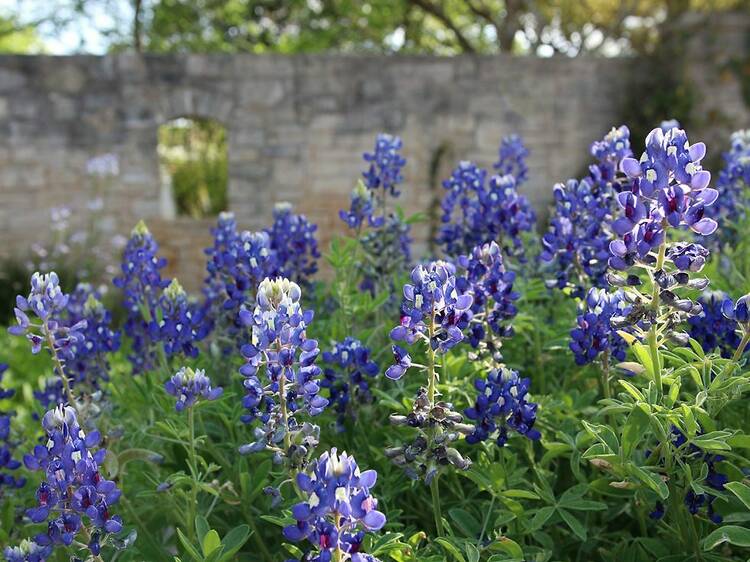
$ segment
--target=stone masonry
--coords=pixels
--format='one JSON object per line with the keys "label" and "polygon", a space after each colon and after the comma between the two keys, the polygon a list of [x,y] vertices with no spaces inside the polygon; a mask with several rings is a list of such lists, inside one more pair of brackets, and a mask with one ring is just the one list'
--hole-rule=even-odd
{"label": "stone masonry", "polygon": [[[360,154],[373,146],[375,134],[382,131],[402,136],[407,163],[401,203],[407,213],[427,210],[442,197],[441,182],[459,159],[470,159],[488,167],[495,159],[502,136],[519,132],[531,150],[529,183],[522,190],[542,212],[549,202],[553,183],[580,175],[589,161],[588,146],[621,121],[621,104],[637,62],[630,59],[576,58],[537,59],[505,56],[440,58],[435,57],[194,55],[148,56],[123,54],[101,57],[0,56],[0,256],[25,252],[30,241],[44,236],[51,206],[63,204],[82,209],[90,192],[84,164],[92,156],[109,151],[119,156],[121,174],[104,193],[106,224],[111,232],[126,235],[138,219],[144,217],[185,286],[194,288],[201,282],[211,221],[166,218],[160,199],[157,128],[173,118],[196,116],[216,119],[227,127],[229,139],[229,205],[243,228],[257,229],[269,224],[274,202],[287,200],[319,225],[322,248],[343,227],[337,210],[348,206],[349,193],[364,167]],[[719,90],[724,106],[732,108],[734,127],[749,126],[737,81],[723,74],[715,83],[702,72],[701,81],[706,89]],[[430,227],[427,223],[416,228],[416,240],[424,251]]]}

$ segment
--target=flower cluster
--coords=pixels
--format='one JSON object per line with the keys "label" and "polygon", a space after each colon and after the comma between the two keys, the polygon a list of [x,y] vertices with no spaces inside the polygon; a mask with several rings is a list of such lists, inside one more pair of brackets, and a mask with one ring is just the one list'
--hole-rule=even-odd
{"label": "flower cluster", "polygon": [[521,137],[515,134],[503,138],[499,148],[498,161],[492,165],[497,173],[502,176],[511,174],[515,178],[517,187],[521,185],[528,179],[528,167],[526,163],[526,158],[531,154],[525,146]]}
{"label": "flower cluster", "polygon": [[[416,265],[411,274],[411,284],[404,285],[400,324],[391,330],[390,335],[392,340],[412,345],[419,340],[425,341],[433,351],[444,353],[464,339],[463,330],[468,326],[473,299],[470,294],[460,294],[456,287],[455,267],[448,263],[437,260],[426,265]],[[388,368],[385,373],[388,378],[397,379],[402,377],[410,365],[407,354],[397,345],[393,345],[395,364]]]}
{"label": "flower cluster", "polygon": [[623,159],[632,157],[632,151],[630,145],[630,131],[625,124],[617,128],[613,127],[602,140],[594,142],[591,147],[591,154],[598,161],[589,167],[591,181],[603,187],[606,186],[618,193],[622,188],[620,174],[620,165]]}
{"label": "flower cluster", "polygon": [[402,147],[401,138],[382,133],[377,135],[374,150],[363,154],[364,160],[369,164],[369,168],[363,175],[366,187],[378,193],[377,197],[379,201],[384,202],[387,195],[396,197],[400,194],[396,187],[404,180],[400,170],[405,166],[406,161],[399,152]]}
{"label": "flower cluster", "polygon": [[723,224],[722,230],[718,233],[721,242],[734,242],[738,240],[740,233],[736,231],[733,224],[746,218],[747,214],[746,208],[750,200],[750,130],[740,130],[733,133],[731,137],[731,148],[723,155],[724,165],[719,173],[716,185],[719,196],[715,204],[706,209],[707,215]]}
{"label": "flower cluster", "polygon": [[324,376],[320,386],[329,390],[329,406],[333,407],[337,414],[337,430],[344,431],[344,424],[347,414],[352,415],[357,405],[372,402],[372,397],[368,381],[378,373],[379,367],[371,358],[371,350],[354,337],[347,337],[341,342],[336,342],[331,351],[324,351],[322,358],[327,365],[323,372]]}
{"label": "flower cluster", "polygon": [[706,291],[699,297],[698,302],[702,307],[702,314],[688,318],[690,337],[698,341],[707,353],[716,350],[725,358],[730,358],[739,346],[741,339],[737,331],[737,322],[725,316],[722,309],[725,301],[732,302],[724,292]]}
{"label": "flower cluster", "polygon": [[110,509],[119,499],[120,493],[115,483],[104,478],[99,468],[107,452],[103,449],[94,450],[101,438],[96,430],[87,434],[80,428],[73,408],[60,405],[45,414],[42,423],[48,437],[47,445],[37,445],[32,454],[24,456],[25,466],[32,470],[41,470],[45,475],[36,493],[37,506],[28,510],[27,514],[33,523],[48,521],[47,532],[36,536],[33,541],[42,547],[58,545],[68,546],[83,539],[91,554],[97,556],[109,534],[118,533],[122,528],[122,522],[119,516],[111,514]]}
{"label": "flower cluster", "polygon": [[[66,309],[70,297],[62,291],[57,274],[53,272],[44,275],[37,272],[31,277],[31,291],[27,297],[17,296],[16,301],[15,314],[17,325],[9,328],[9,332],[14,335],[25,335],[32,345],[32,353],[37,354],[45,345],[53,353],[61,357],[68,357],[71,353],[71,349],[75,343],[83,341],[83,331],[86,327],[86,320],[81,320],[70,326],[58,320]],[[29,314],[38,319],[39,323],[34,322],[29,318]]]}
{"label": "flower cluster", "polygon": [[288,203],[277,203],[274,208],[273,215],[274,221],[271,227],[266,230],[270,240],[270,247],[275,253],[275,268],[272,276],[286,277],[300,284],[309,284],[309,279],[317,270],[317,260],[320,256],[315,235],[318,226],[310,222],[304,215],[292,213],[292,206]]}
{"label": "flower cluster", "polygon": [[367,224],[371,227],[376,228],[382,226],[384,222],[384,216],[375,216],[375,197],[373,191],[367,188],[363,181],[359,181],[351,193],[351,205],[348,211],[343,209],[339,211],[340,218],[346,223],[348,227],[357,231]]}
{"label": "flower cluster", "polygon": [[619,318],[627,315],[630,307],[622,291],[609,292],[605,289],[591,288],[581,303],[580,312],[577,318],[577,325],[570,333],[571,339],[569,346],[575,356],[576,364],[583,365],[593,362],[601,354],[607,352],[610,360],[624,361],[627,347],[625,340],[620,336],[612,325],[612,318]]}
{"label": "flower cluster", "polygon": [[[275,253],[271,248],[271,240],[267,232],[238,232],[234,215],[230,213],[222,213],[219,217],[217,226],[212,230],[213,238],[213,247],[204,250],[208,257],[206,269],[208,273],[204,286],[204,293],[211,304],[211,314],[217,329],[231,341],[238,341],[242,327],[239,318],[239,311],[242,306],[254,302],[255,292],[259,283],[276,269]],[[233,346],[225,346],[228,352]]]}
{"label": "flower cluster", "polygon": [[110,311],[100,302],[101,295],[90,285],[86,283],[79,283],[69,297],[66,320],[69,325],[76,325],[85,320],[85,327],[82,332],[83,338],[75,341],[71,347],[70,356],[66,362],[67,372],[75,383],[86,382],[90,389],[98,389],[100,381],[108,380],[109,363],[107,357],[111,353],[116,352],[120,347],[120,332],[112,329],[112,319]]}
{"label": "flower cluster", "polygon": [[516,180],[512,175],[494,176],[487,181],[487,172],[470,162],[463,161],[453,172],[451,177],[442,183],[447,192],[441,204],[443,225],[438,236],[437,242],[442,245],[445,253],[451,257],[470,253],[475,246],[495,240],[508,255],[514,255],[523,260],[525,254],[520,233],[531,231],[537,218],[528,200],[517,192]]}
{"label": "flower cluster", "polygon": [[211,382],[204,370],[200,369],[194,370],[189,367],[183,367],[165,383],[164,387],[167,393],[177,398],[175,406],[175,411],[180,412],[191,407],[201,398],[208,400],[214,400],[218,398],[222,395],[223,391],[222,387],[212,387]]}
{"label": "flower cluster", "polygon": [[335,447],[328,452],[323,453],[315,463],[311,474],[299,473],[296,478],[298,487],[307,499],[293,506],[292,515],[297,522],[282,529],[285,538],[294,542],[307,540],[313,547],[299,562],[327,562],[334,560],[357,562],[378,562],[375,558],[360,551],[366,533],[380,530],[386,523],[385,515],[377,510],[378,502],[370,493],[378,477],[374,470],[360,471],[355,459],[344,452],[339,456]]}
{"label": "flower cluster", "polygon": [[516,371],[503,368],[494,369],[487,374],[487,379],[476,379],[474,385],[478,393],[474,406],[466,409],[464,413],[468,419],[473,420],[475,425],[474,431],[465,438],[467,442],[473,444],[488,440],[494,436],[496,443],[500,446],[504,446],[508,439],[508,428],[532,440],[538,440],[541,434],[535,428],[537,404],[529,400],[528,394],[530,383],[529,378],[521,378]]}
{"label": "flower cluster", "polygon": [[199,351],[195,344],[205,338],[210,330],[210,323],[204,314],[205,309],[197,304],[189,302],[187,295],[177,279],[173,279],[163,292],[158,301],[156,312],[148,325],[149,335],[152,342],[162,345],[167,356],[181,354],[193,358],[198,356]]}
{"label": "flower cluster", "polygon": [[491,351],[496,352],[499,344],[487,340],[487,327],[498,337],[508,337],[513,334],[510,322],[517,314],[515,302],[519,297],[518,292],[514,291],[515,272],[505,270],[501,249],[494,241],[474,248],[470,255],[458,258],[458,265],[464,274],[457,276],[456,282],[459,292],[472,294],[472,316],[468,331],[469,344],[475,349],[483,342],[490,347],[495,347]]}
{"label": "flower cluster", "polygon": [[7,562],[44,562],[52,555],[53,551],[52,545],[41,545],[25,538],[18,547],[13,547],[9,546],[4,549],[3,553]]}
{"label": "flower cluster", "polygon": [[[15,476],[15,471],[22,465],[19,461],[13,458],[13,452],[15,445],[12,441],[10,432],[13,413],[0,411],[0,499],[3,495],[3,488],[20,488],[24,486],[25,482],[25,478]],[[0,387],[0,400],[12,397],[14,394],[14,390]],[[0,364],[0,383],[8,368],[8,364]]]}
{"label": "flower cluster", "polygon": [[[317,341],[307,337],[306,330],[313,317],[312,311],[303,311],[300,304],[301,290],[297,284],[284,278],[263,280],[258,288],[254,312],[243,308],[240,313],[243,324],[252,330],[252,341],[242,346],[241,352],[246,361],[240,369],[246,391],[242,404],[249,412],[242,419],[246,424],[259,420],[263,423],[253,431],[257,441],[240,448],[244,454],[269,448],[275,452],[280,460],[287,456],[293,463],[301,462],[310,450],[308,439],[314,437],[306,425],[299,426],[296,415],[303,412],[313,416],[322,412],[329,402],[319,395],[321,370],[315,363],[319,350]],[[265,365],[265,382],[261,382],[259,371]],[[278,449],[282,440],[285,448]],[[295,443],[299,437],[304,444]]]}
{"label": "flower cluster", "polygon": [[609,246],[612,236],[607,227],[607,222],[611,219],[612,193],[610,189],[587,179],[580,180],[570,180],[564,184],[557,184],[554,188],[555,212],[550,222],[549,231],[543,235],[541,259],[553,265],[554,269],[555,279],[548,281],[548,285],[560,288],[571,287],[574,296],[582,296],[585,286],[592,282],[596,285],[602,285],[608,264]]}
{"label": "flower cluster", "polygon": [[456,411],[451,403],[440,400],[431,399],[427,389],[420,388],[414,401],[412,411],[406,415],[391,414],[389,418],[391,423],[395,425],[410,427],[418,430],[415,438],[408,444],[386,448],[385,455],[396,465],[402,467],[409,478],[416,479],[422,476],[428,485],[437,474],[440,466],[452,465],[460,470],[467,470],[471,465],[471,460],[462,456],[451,444],[462,436],[473,434],[474,426],[464,423],[462,414]]}
{"label": "flower cluster", "polygon": [[132,364],[134,373],[140,373],[152,369],[157,362],[150,335],[149,325],[155,318],[157,303],[163,289],[169,285],[169,280],[162,279],[160,271],[166,264],[166,259],[158,256],[159,246],[142,220],[135,226],[125,248],[121,265],[121,275],[113,279],[114,285],[123,291],[123,302],[127,315],[124,327],[125,334],[131,339],[132,352],[128,358]]}
{"label": "flower cluster", "polygon": [[[658,127],[646,137],[646,150],[639,160],[628,158],[622,159],[621,168],[631,181],[630,187],[616,196],[621,209],[620,216],[611,225],[618,238],[610,243],[610,267],[619,270],[628,270],[633,266],[647,268],[655,288],[651,295],[640,295],[640,300],[628,316],[631,326],[641,322],[646,330],[655,322],[664,323],[660,331],[684,341],[688,335],[681,333],[672,333],[672,329],[688,317],[700,313],[700,305],[676,296],[674,288],[685,285],[701,289],[708,283],[705,279],[690,280],[689,273],[700,271],[704,264],[708,253],[704,247],[695,243],[669,243],[666,232],[670,228],[687,228],[704,236],[713,233],[717,227],[717,222],[706,216],[706,210],[717,198],[717,190],[708,187],[711,175],[699,165],[706,152],[704,143],[690,144],[684,131],[674,128],[665,133]],[[662,304],[667,307],[669,314],[661,314]]]}

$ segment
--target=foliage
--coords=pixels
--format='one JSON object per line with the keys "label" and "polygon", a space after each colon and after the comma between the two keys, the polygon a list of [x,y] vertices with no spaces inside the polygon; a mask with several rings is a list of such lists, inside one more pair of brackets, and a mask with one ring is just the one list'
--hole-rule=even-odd
{"label": "foliage", "polygon": [[[602,275],[579,275],[580,293],[547,281],[551,272],[504,254],[495,239],[456,259],[413,264],[398,243],[387,251],[401,256],[365,291],[360,287],[368,274],[359,226],[376,232],[386,212],[362,204],[386,194],[361,184],[343,218],[357,217],[350,236],[334,239],[324,255],[331,277],[303,283],[266,278],[279,268],[267,233],[238,232],[231,216],[221,215],[208,256],[206,285],[200,298],[186,294],[176,281],[164,278],[158,243],[141,224],[134,230],[118,280],[127,312],[121,343],[114,334],[121,330],[90,287],[61,288],[55,276],[36,276],[19,291],[14,334],[0,332],[0,363],[7,363],[0,400],[0,449],[0,471],[29,479],[23,487],[0,485],[0,542],[10,560],[28,560],[29,538],[56,551],[49,559],[223,561],[240,560],[488,562],[574,560],[732,561],[750,557],[750,508],[747,344],[750,340],[749,297],[742,296],[750,278],[750,242],[745,235],[709,254],[697,250],[690,227],[710,239],[714,224],[703,213],[714,197],[701,163],[705,150],[678,129],[654,130],[642,159],[624,158],[621,173],[598,185],[621,205],[608,208],[611,267]],[[307,242],[283,245],[291,260],[310,255]],[[45,511],[58,477],[67,484],[54,492],[65,512]],[[540,241],[523,238],[530,261],[538,259]],[[701,294],[707,279],[727,296]],[[735,231],[746,232],[748,218],[739,216]],[[2,461],[26,456],[25,467]]]}

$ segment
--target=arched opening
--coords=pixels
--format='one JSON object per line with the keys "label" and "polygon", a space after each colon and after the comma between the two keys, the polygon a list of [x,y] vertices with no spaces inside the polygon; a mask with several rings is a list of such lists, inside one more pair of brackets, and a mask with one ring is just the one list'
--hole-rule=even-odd
{"label": "arched opening", "polygon": [[436,239],[441,227],[441,202],[445,193],[442,184],[443,180],[448,179],[452,172],[453,168],[457,163],[454,149],[449,143],[443,143],[436,148],[432,153],[429,164],[429,181],[428,186],[430,195],[429,204],[427,211],[429,228],[428,250],[432,256],[437,253]]}
{"label": "arched opening", "polygon": [[228,201],[228,170],[227,131],[223,124],[215,120],[201,117],[179,117],[160,126],[158,132],[158,152],[161,182],[160,200],[161,204],[161,213],[164,218],[174,218],[180,216],[195,218],[202,218],[214,216],[227,209]]}

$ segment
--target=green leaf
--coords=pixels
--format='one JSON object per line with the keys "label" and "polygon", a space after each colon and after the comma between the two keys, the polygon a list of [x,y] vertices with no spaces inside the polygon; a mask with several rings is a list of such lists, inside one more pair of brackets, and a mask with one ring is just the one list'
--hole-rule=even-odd
{"label": "green leaf", "polygon": [[725,525],[709,534],[703,541],[703,548],[707,551],[712,549],[724,543],[728,543],[736,546],[745,547],[750,547],[750,530],[743,527],[732,525]]}
{"label": "green leaf", "polygon": [[557,511],[563,520],[573,532],[581,541],[585,541],[587,537],[586,529],[582,523],[571,513],[564,509],[560,508]]}
{"label": "green leaf", "polygon": [[647,469],[639,467],[635,465],[630,465],[630,471],[635,477],[659,495],[659,497],[663,500],[667,499],[669,495],[669,491],[667,486],[659,474],[654,473]]}
{"label": "green leaf", "polygon": [[535,493],[527,490],[517,489],[511,489],[503,491],[502,494],[508,497],[523,499],[537,500],[541,498]]}
{"label": "green leaf", "polygon": [[454,556],[454,558],[460,562],[466,562],[466,560],[461,552],[458,547],[451,542],[448,538],[439,537],[434,540],[439,544],[452,555]]}
{"label": "green leaf", "polygon": [[750,487],[749,487],[741,482],[732,482],[725,484],[725,488],[729,490],[744,504],[746,508],[750,510]]}
{"label": "green leaf", "polygon": [[218,532],[214,530],[210,530],[205,536],[202,542],[202,548],[204,556],[207,556],[213,552],[217,548],[221,545],[221,540]]}
{"label": "green leaf", "polygon": [[199,562],[203,562],[203,557],[198,551],[190,542],[185,536],[179,528],[177,528],[177,532],[179,540],[183,547],[187,553],[194,561]]}
{"label": "green leaf", "polygon": [[459,508],[452,508],[448,513],[451,519],[461,530],[466,536],[470,537],[477,536],[481,529],[481,525],[479,521],[467,511]]}
{"label": "green leaf", "polygon": [[545,524],[555,512],[555,507],[550,506],[546,506],[539,509],[534,516],[530,524],[530,530],[534,531],[542,528]]}
{"label": "green leaf", "polygon": [[195,520],[195,524],[196,534],[199,542],[202,543],[204,538],[209,531],[210,527],[206,519],[203,515],[198,515]]}
{"label": "green leaf", "polygon": [[622,431],[622,452],[625,459],[629,459],[632,453],[635,448],[645,435],[645,429],[650,425],[649,417],[639,408],[634,408],[631,412],[627,419],[624,427]]}
{"label": "green leaf", "polygon": [[470,543],[466,543],[464,548],[467,556],[468,562],[479,562],[480,558],[480,554],[478,549],[474,545]]}
{"label": "green leaf", "polygon": [[645,397],[640,390],[631,383],[622,379],[621,378],[618,382],[634,399],[640,402],[645,401]]}
{"label": "green leaf", "polygon": [[519,544],[511,539],[505,536],[501,537],[490,545],[490,549],[495,550],[500,550],[508,554],[514,559],[524,560],[524,555],[523,550]]}

